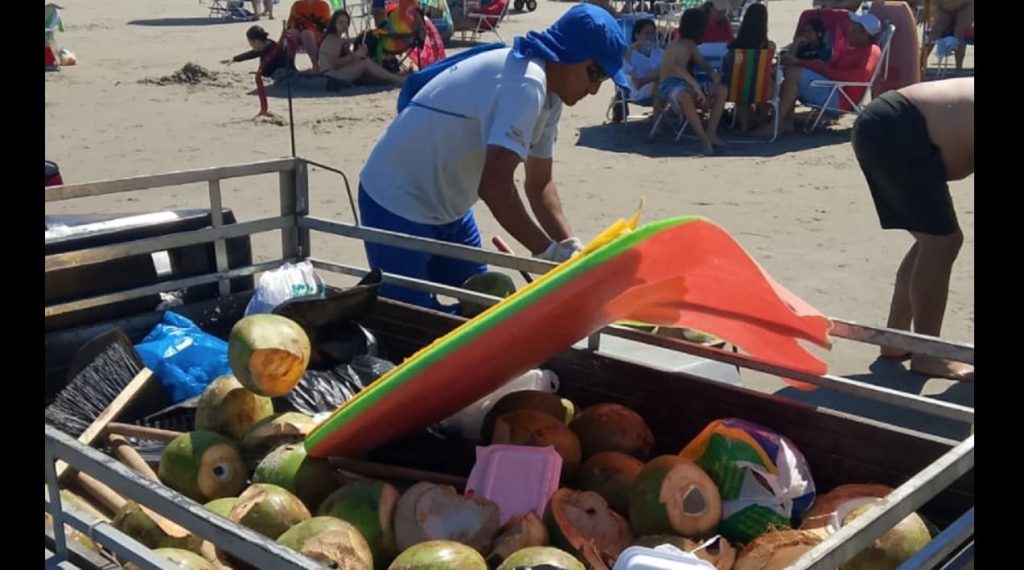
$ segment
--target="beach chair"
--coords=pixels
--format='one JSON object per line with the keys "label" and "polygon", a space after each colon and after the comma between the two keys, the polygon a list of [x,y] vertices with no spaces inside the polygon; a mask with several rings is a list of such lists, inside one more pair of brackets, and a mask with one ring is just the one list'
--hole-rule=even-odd
{"label": "beach chair", "polygon": [[949,60],[960,46],[974,46],[974,26],[971,25],[964,39],[959,39],[954,36],[948,36],[940,38],[935,44],[935,54],[938,60],[936,77],[940,79],[944,77],[949,67]]}
{"label": "beach chair", "polygon": [[494,0],[489,4],[480,8],[479,3],[470,2],[464,3],[465,16],[471,20],[475,20],[476,24],[472,30],[460,30],[462,40],[466,42],[466,35],[470,34],[470,41],[476,41],[481,34],[488,31],[494,33],[500,42],[506,43],[500,34],[499,27],[507,16],[511,2],[507,0]]}
{"label": "beach chair", "polygon": [[[836,108],[824,106],[820,107],[807,105],[817,110],[815,119],[806,132],[814,131],[826,113],[846,113],[859,114],[864,106],[869,102],[871,95],[871,88],[881,73],[886,67],[892,38],[895,32],[895,26],[883,21],[883,29],[878,44],[881,51],[880,56],[868,81],[862,82],[822,80],[812,82],[810,86],[830,88],[830,92],[826,101],[830,101],[835,94],[840,94],[840,107]],[[856,89],[863,89],[863,93],[855,99],[851,92]]]}
{"label": "beach chair", "polygon": [[218,18],[236,21],[246,21],[250,20],[255,16],[247,9],[245,0],[211,0],[208,17],[212,18],[216,17]]}
{"label": "beach chair", "polygon": [[[742,49],[727,51],[722,62],[722,78],[728,88],[727,103],[738,105],[767,104],[771,106],[773,119],[773,136],[765,142],[772,142],[777,139],[779,131],[780,88],[782,77],[781,69],[777,66],[774,51],[767,49],[756,50]],[[734,112],[733,125],[736,117]]]}

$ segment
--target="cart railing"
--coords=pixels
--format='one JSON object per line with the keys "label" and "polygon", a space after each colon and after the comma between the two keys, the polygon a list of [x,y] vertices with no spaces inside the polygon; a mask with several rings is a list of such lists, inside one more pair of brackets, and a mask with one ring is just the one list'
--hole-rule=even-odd
{"label": "cart railing", "polygon": [[[206,182],[211,213],[211,228],[45,256],[46,271],[189,245],[214,243],[216,272],[106,294],[52,304],[45,308],[46,317],[217,281],[221,296],[230,294],[230,279],[275,268],[285,262],[309,259],[318,270],[357,277],[367,274],[367,268],[312,256],[310,232],[423,251],[540,275],[557,265],[553,263],[361,226],[349,182],[345,172],[298,157],[245,164],[47,188],[45,201],[50,202]],[[170,492],[139,477],[113,461],[47,426],[47,474],[51,478],[52,458],[62,459],[184,526],[223,541],[227,550],[247,560],[246,555],[275,560],[276,568],[292,567],[279,564],[301,564],[298,556],[259,541],[259,537],[219,518],[214,523],[199,506],[182,504],[180,497],[172,501]],[[830,569],[849,559],[974,466],[974,440],[972,435],[895,491],[882,504],[826,540],[798,562],[797,568]],[[914,410],[973,424],[973,408],[831,375],[817,376],[762,363],[736,353],[611,324],[588,339],[588,349],[598,350],[602,335],[615,336],[753,370],[799,380]],[[867,344],[882,345],[973,364],[974,345],[833,318],[831,336]],[[221,180],[274,173],[279,173],[279,216],[228,225],[223,225]],[[351,206],[354,224],[309,216],[309,167],[321,169],[339,175]],[[225,240],[268,231],[281,231],[281,254],[275,259],[229,270]],[[463,289],[398,275],[384,274],[384,281],[477,303],[492,304],[501,299]],[[973,508],[962,520],[934,540],[924,556],[946,555],[973,534]],[[56,524],[58,550],[66,552],[62,525]],[[73,526],[81,522],[67,511],[54,510]],[[127,545],[116,533],[108,533],[99,539]],[[55,484],[50,485],[50,505],[59,505]],[[143,561],[149,567],[161,567],[148,558]],[[247,543],[260,545],[250,553]]]}

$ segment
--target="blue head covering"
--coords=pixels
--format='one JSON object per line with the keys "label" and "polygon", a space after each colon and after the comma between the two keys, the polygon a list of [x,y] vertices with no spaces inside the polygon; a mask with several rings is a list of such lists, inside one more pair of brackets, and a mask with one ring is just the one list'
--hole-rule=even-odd
{"label": "blue head covering", "polygon": [[621,26],[607,10],[591,4],[577,4],[571,8],[544,32],[531,31],[514,39],[513,52],[517,57],[534,58],[566,64],[571,64],[591,60],[598,64],[617,85],[628,90],[629,84],[627,77],[622,71],[623,59],[628,46]]}

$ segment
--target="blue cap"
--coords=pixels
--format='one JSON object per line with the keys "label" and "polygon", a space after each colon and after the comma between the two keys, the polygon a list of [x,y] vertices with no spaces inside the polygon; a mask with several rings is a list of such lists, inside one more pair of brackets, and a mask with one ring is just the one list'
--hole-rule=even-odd
{"label": "blue cap", "polygon": [[530,31],[526,36],[515,37],[514,52],[520,57],[533,57],[561,63],[570,64],[591,60],[598,64],[617,85],[628,90],[630,86],[627,77],[622,71],[623,59],[628,46],[621,26],[606,9],[591,4],[577,4],[564,13],[556,22],[543,32]]}

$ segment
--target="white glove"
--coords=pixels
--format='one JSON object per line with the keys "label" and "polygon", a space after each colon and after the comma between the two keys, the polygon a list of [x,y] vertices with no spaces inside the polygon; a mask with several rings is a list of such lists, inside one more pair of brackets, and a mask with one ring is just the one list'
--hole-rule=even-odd
{"label": "white glove", "polygon": [[546,250],[535,256],[535,258],[560,263],[569,259],[576,253],[583,249],[583,245],[580,239],[576,237],[571,237],[559,242],[551,241]]}

